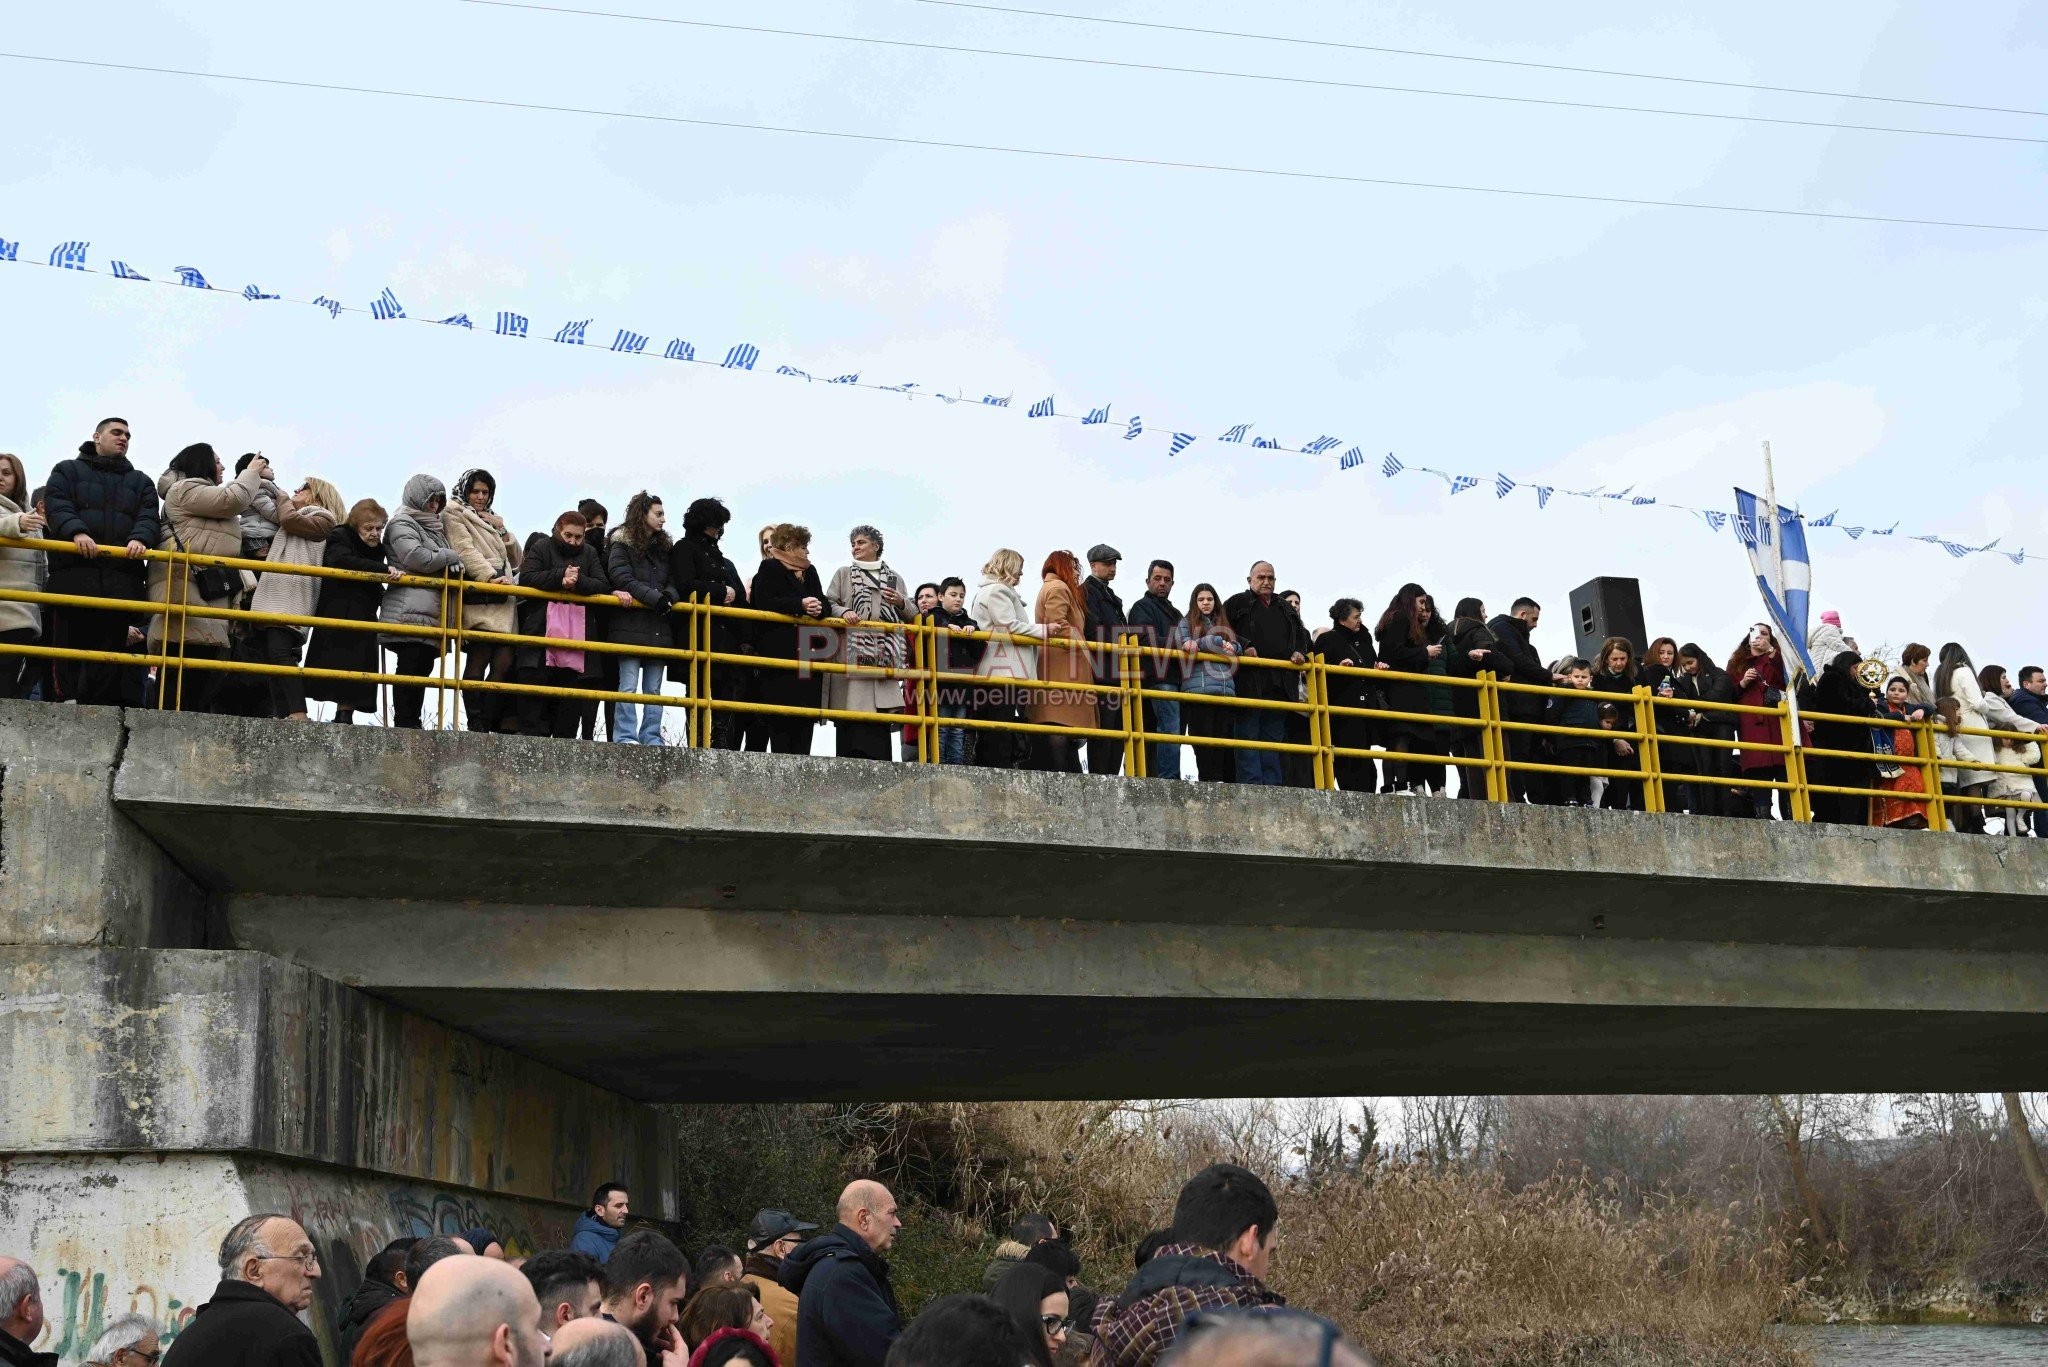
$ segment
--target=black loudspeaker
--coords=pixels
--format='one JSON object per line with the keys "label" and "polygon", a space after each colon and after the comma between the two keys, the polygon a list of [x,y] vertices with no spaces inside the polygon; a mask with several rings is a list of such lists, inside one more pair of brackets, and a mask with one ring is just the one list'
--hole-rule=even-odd
{"label": "black loudspeaker", "polygon": [[1571,591],[1570,602],[1577,653],[1599,667],[1598,653],[1603,640],[1617,636],[1628,639],[1639,658],[1648,645],[1643,615],[1639,579],[1600,576]]}

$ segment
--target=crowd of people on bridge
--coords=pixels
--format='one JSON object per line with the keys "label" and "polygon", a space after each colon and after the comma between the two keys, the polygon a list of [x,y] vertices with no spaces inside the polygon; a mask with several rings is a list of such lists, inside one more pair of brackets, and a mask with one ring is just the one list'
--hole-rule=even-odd
{"label": "crowd of people on bridge", "polygon": [[[2040,667],[1976,666],[1962,644],[1912,645],[1874,672],[1829,612],[1806,643],[1819,674],[1795,689],[1800,709],[1856,719],[1811,721],[1795,739],[1777,718],[1686,704],[1779,705],[1796,674],[1773,628],[1756,624],[1725,659],[1689,641],[1606,639],[1592,658],[1542,659],[1531,639],[1543,608],[1524,595],[1501,614],[1466,596],[1448,614],[1421,584],[1404,583],[1375,618],[1358,597],[1338,598],[1317,630],[1263,559],[1231,593],[1203,581],[1181,594],[1175,565],[1154,558],[1128,607],[1115,586],[1124,556],[1110,544],[1046,554],[1030,587],[1023,553],[998,547],[977,574],[913,582],[890,563],[882,529],[856,525],[829,577],[813,564],[809,529],[777,522],[757,531],[758,566],[747,576],[725,547],[731,512],[715,497],[690,501],[673,532],[660,495],[634,492],[619,519],[589,497],[521,540],[496,510],[498,481],[485,469],[407,479],[393,511],[308,475],[291,491],[260,452],[242,455],[231,472],[210,445],[185,446],[153,482],[129,461],[130,425],[112,417],[33,490],[19,458],[0,453],[0,535],[72,542],[69,552],[0,546],[0,586],[73,599],[51,604],[0,597],[0,696],[308,718],[311,701],[331,704],[333,719],[422,727],[426,686],[373,678],[426,679],[441,662],[446,627],[537,640],[466,639],[461,678],[527,686],[519,693],[463,689],[460,712],[468,729],[660,746],[671,665],[655,652],[706,646],[725,658],[708,670],[712,699],[775,710],[712,709],[714,747],[810,755],[821,710],[832,712],[836,755],[878,761],[917,753],[906,624],[937,633],[939,762],[1116,774],[1126,761],[1115,652],[1087,646],[1137,639],[1146,734],[1149,776],[1201,780],[1313,787],[1304,673],[1270,666],[1326,662],[1330,706],[1401,713],[1401,717],[1332,717],[1333,782],[1346,791],[1477,798],[1487,795],[1477,677],[1572,690],[1561,697],[1504,690],[1498,697],[1506,729],[1507,761],[1557,770],[1510,769],[1505,797],[1538,803],[1642,808],[1642,736],[1657,737],[1665,810],[1732,816],[1790,816],[1786,743],[1802,743],[1815,820],[1907,828],[1926,825],[1932,759],[1956,829],[2032,835],[2026,803],[2048,799],[2043,779],[1953,764],[2040,765],[2034,732],[2048,725],[2048,677]],[[143,558],[150,549],[356,571],[378,581],[181,565]],[[145,603],[245,609],[281,619],[261,623],[147,612]],[[152,654],[205,663],[256,662],[305,672],[151,669]],[[794,621],[714,615],[703,643],[683,601],[778,614]],[[611,601],[585,604],[488,592],[510,585]],[[96,653],[90,659],[6,652],[9,643]],[[969,719],[1036,726],[1033,732],[942,724]],[[456,589],[400,580],[448,576]],[[1638,687],[1660,700],[1639,716]]]}
{"label": "crowd of people on bridge", "polygon": [[[1266,1284],[1274,1254],[1279,1207],[1265,1182],[1246,1168],[1219,1162],[1194,1175],[1181,1189],[1171,1225],[1137,1244],[1134,1273],[1115,1295],[1097,1294],[1051,1215],[1025,1214],[1011,1230],[977,1290],[942,1296],[906,1319],[892,1285],[888,1254],[903,1223],[894,1197],[879,1181],[857,1180],[845,1189],[828,1230],[773,1208],[755,1215],[741,1250],[708,1245],[692,1260],[656,1226],[630,1227],[630,1193],[618,1182],[599,1187],[566,1248],[512,1253],[488,1228],[394,1239],[371,1257],[331,1329],[331,1355],[307,1321],[324,1269],[312,1234],[288,1213],[257,1213],[235,1223],[219,1244],[220,1283],[189,1319],[167,1324],[139,1312],[113,1318],[84,1350],[84,1367],[541,1367],[1072,1367],[1370,1367],[1372,1356],[1328,1321],[1291,1308]],[[18,1258],[0,1257],[0,1365],[56,1367],[58,1354],[37,1348],[47,1329],[36,1269]]]}

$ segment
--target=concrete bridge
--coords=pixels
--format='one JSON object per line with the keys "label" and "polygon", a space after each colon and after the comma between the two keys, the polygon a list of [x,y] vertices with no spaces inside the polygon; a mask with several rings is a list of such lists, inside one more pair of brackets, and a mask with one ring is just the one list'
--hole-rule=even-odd
{"label": "concrete bridge", "polygon": [[648,1214],[673,1214],[674,1137],[653,1103],[671,1100],[1349,1094],[1420,1092],[2044,1089],[2048,1082],[2048,854],[2030,841],[685,751],[0,703],[0,1038],[15,1084],[0,1115],[0,1244],[82,1272],[81,1316],[95,1275],[125,1297],[144,1266],[179,1268],[153,1303],[197,1304],[212,1284],[187,1211],[218,1225],[255,1207],[303,1212],[346,1289],[360,1260],[395,1232],[483,1223],[536,1245],[558,1239],[595,1182],[623,1176]]}

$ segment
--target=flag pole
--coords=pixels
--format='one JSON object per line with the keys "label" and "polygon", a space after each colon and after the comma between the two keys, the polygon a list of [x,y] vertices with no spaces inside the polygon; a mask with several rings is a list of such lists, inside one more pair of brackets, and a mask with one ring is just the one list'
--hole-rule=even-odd
{"label": "flag pole", "polygon": [[1781,543],[1782,521],[1775,496],[1774,471],[1771,444],[1767,438],[1761,442],[1765,480],[1769,542],[1773,571],[1773,590],[1783,594],[1784,572]]}

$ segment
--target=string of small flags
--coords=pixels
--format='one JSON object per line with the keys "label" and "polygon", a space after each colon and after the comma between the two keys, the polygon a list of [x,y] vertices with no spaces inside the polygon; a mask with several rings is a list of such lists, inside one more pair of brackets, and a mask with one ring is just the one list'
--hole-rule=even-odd
{"label": "string of small flags", "polygon": [[[609,344],[588,334],[595,319],[565,320],[556,330],[533,332],[529,316],[508,309],[479,315],[487,321],[481,328],[466,311],[437,318],[412,316],[388,286],[365,306],[350,305],[325,294],[297,300],[249,283],[239,291],[212,285],[201,269],[179,265],[166,278],[145,274],[123,260],[110,260],[104,272],[89,265],[91,243],[73,239],[56,244],[43,260],[20,261],[20,241],[0,238],[0,261],[219,293],[238,293],[247,301],[323,308],[332,320],[344,313],[365,314],[375,322],[403,321],[459,328],[475,334],[513,340],[549,337],[559,345],[602,346],[616,354],[752,372],[762,360],[758,346],[743,341],[699,355],[696,343],[676,335],[657,351],[650,349],[656,334],[618,326]],[[1611,492],[1604,485],[1577,491],[1515,478],[1499,471],[1488,478],[1406,463],[1391,451],[1376,463],[1383,478],[1423,474],[1443,481],[1449,497],[1490,486],[1497,501],[1526,490],[1541,511],[1558,495],[1637,508],[1658,507],[1698,516],[1716,534],[1739,516],[1723,509],[1697,507],[1635,492],[1635,485]],[[1111,403],[1063,412],[1055,394],[1025,404],[1027,420],[1064,419],[1086,427],[1118,428],[1124,441],[1136,441],[1150,432],[1165,434],[1167,457],[1177,458],[1204,437],[1168,426],[1149,426],[1140,415],[1115,420]],[[779,363],[771,373],[780,377],[997,409],[1011,409],[1014,395],[949,393],[914,382],[884,383],[865,378],[859,371],[826,375]],[[1239,422],[1211,440],[1335,462],[1340,471],[1362,470],[1372,463],[1359,445],[1344,446],[1342,437],[1325,433],[1297,446],[1254,432],[1255,422]],[[2002,538],[1978,546],[1937,534],[1907,534],[1900,538],[1937,546],[1956,559],[1985,553],[2003,556],[2016,565],[2048,558],[2002,547]],[[1836,530],[1852,540],[1898,536],[1899,523],[1883,528],[1841,522],[1838,510],[1804,521],[1809,530]]]}

